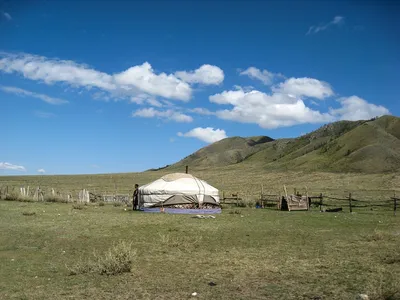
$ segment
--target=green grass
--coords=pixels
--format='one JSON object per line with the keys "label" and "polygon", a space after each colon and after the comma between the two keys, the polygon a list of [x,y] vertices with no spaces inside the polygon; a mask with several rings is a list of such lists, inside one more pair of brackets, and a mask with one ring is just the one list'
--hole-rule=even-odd
{"label": "green grass", "polygon": [[[265,192],[270,194],[283,193],[283,185],[287,186],[289,192],[293,192],[294,188],[304,193],[306,186],[310,194],[323,194],[340,197],[346,197],[350,191],[354,198],[378,201],[383,200],[388,200],[396,190],[400,196],[400,173],[374,174],[344,173],[312,172],[281,172],[267,171],[251,165],[231,166],[209,169],[189,169],[190,173],[206,181],[220,190],[220,192],[237,193],[243,198],[255,200],[261,194],[261,184]],[[35,188],[39,185],[45,193],[49,194],[52,188],[63,194],[72,194],[73,200],[77,200],[78,192],[84,188],[95,194],[108,194],[116,192],[123,194],[132,194],[136,183],[143,185],[159,178],[171,171],[164,170],[153,172],[111,174],[89,175],[30,176],[0,176],[0,190],[4,192],[7,186],[10,193],[17,197],[17,192],[20,186]],[[178,169],[176,171],[185,172]]]}
{"label": "green grass", "polygon": [[[0,201],[0,299],[190,299],[193,292],[198,292],[197,299],[355,299],[356,294],[363,293],[370,295],[371,299],[399,299],[400,275],[400,216],[394,217],[391,212],[377,212],[359,211],[355,213],[283,212],[264,209],[237,208],[225,210],[214,219],[196,219],[188,215],[148,214],[132,211],[123,207],[89,205],[83,210],[73,209],[72,204],[58,203],[24,203],[13,201]],[[71,266],[78,264],[85,266],[83,262],[103,262],[109,271],[118,259],[131,265],[117,275],[103,275],[99,272],[79,272],[71,277]],[[126,244],[124,250],[112,251],[119,241]],[[116,252],[129,254],[118,258]]]}

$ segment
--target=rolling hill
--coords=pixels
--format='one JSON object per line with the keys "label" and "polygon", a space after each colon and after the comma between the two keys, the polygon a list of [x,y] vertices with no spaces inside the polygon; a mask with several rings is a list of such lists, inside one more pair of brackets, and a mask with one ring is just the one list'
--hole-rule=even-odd
{"label": "rolling hill", "polygon": [[363,121],[341,121],[328,124],[310,133],[297,138],[275,140],[267,136],[247,137],[235,137],[227,138],[207,146],[199,150],[165,169],[182,169],[186,165],[196,169],[206,169],[212,167],[251,165],[260,168],[274,170],[292,170],[377,173],[400,171],[400,118],[392,116],[383,116],[379,118]]}

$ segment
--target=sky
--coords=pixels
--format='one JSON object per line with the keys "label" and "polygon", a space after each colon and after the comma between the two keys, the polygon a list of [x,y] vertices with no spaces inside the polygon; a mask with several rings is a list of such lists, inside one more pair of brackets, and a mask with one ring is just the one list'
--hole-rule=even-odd
{"label": "sky", "polygon": [[383,115],[400,116],[398,89],[400,74],[400,1],[210,1],[0,1],[0,109],[2,118],[0,148],[0,175],[79,174],[137,172],[172,164],[203,147],[227,137],[240,136],[244,137],[265,135],[274,138],[297,137],[334,121],[368,119]]}

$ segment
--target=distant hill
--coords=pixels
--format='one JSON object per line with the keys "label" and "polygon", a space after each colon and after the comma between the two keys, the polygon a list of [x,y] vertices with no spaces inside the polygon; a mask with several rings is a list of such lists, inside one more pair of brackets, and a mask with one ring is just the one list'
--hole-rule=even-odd
{"label": "distant hill", "polygon": [[165,168],[170,170],[181,169],[187,164],[192,168],[199,168],[203,169],[233,165],[250,164],[261,168],[273,170],[296,170],[376,173],[400,171],[400,118],[392,116],[382,116],[382,117],[365,121],[341,121],[328,124],[310,133],[297,138],[289,139],[280,139],[274,140],[268,136],[247,137],[249,138],[237,137],[227,138],[207,146],[199,150],[180,161]]}

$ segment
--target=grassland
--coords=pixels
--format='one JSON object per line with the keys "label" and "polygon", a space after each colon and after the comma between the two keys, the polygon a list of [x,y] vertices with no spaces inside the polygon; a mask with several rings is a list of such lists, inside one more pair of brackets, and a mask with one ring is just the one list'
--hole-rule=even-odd
{"label": "grassland", "polygon": [[[195,219],[187,215],[148,214],[127,210],[123,207],[89,205],[81,209],[73,209],[72,204],[54,203],[23,203],[11,201],[0,201],[0,299],[190,299],[193,292],[197,292],[197,299],[354,299],[358,293],[366,293],[373,299],[400,299],[400,219],[389,212],[325,213],[313,212],[282,212],[263,209],[226,209],[214,219]],[[93,273],[70,275],[68,268],[83,259],[92,257],[94,249],[101,254],[117,241],[131,242],[136,255],[131,264],[131,272],[108,276]],[[210,286],[210,281],[217,285]]]}
{"label": "grassland", "polygon": [[[235,165],[210,169],[190,169],[190,173],[208,182],[220,190],[229,193],[238,193],[247,200],[253,200],[259,197],[262,185],[265,192],[274,194],[283,192],[283,185],[287,186],[290,193],[295,188],[304,192],[306,186],[311,194],[317,194],[321,193],[341,197],[347,196],[350,191],[355,198],[371,200],[388,200],[396,190],[400,195],[400,173],[372,174],[346,173],[275,171],[267,172],[260,167],[243,164],[239,167]],[[31,191],[39,185],[48,194],[52,188],[61,193],[71,193],[75,198],[80,189],[86,188],[91,192],[99,194],[122,193],[132,193],[135,183],[142,185],[152,181],[169,172],[185,170],[179,169],[137,173],[90,175],[37,176],[6,176],[0,177],[0,188],[8,187],[17,191],[20,186],[30,186]]]}

